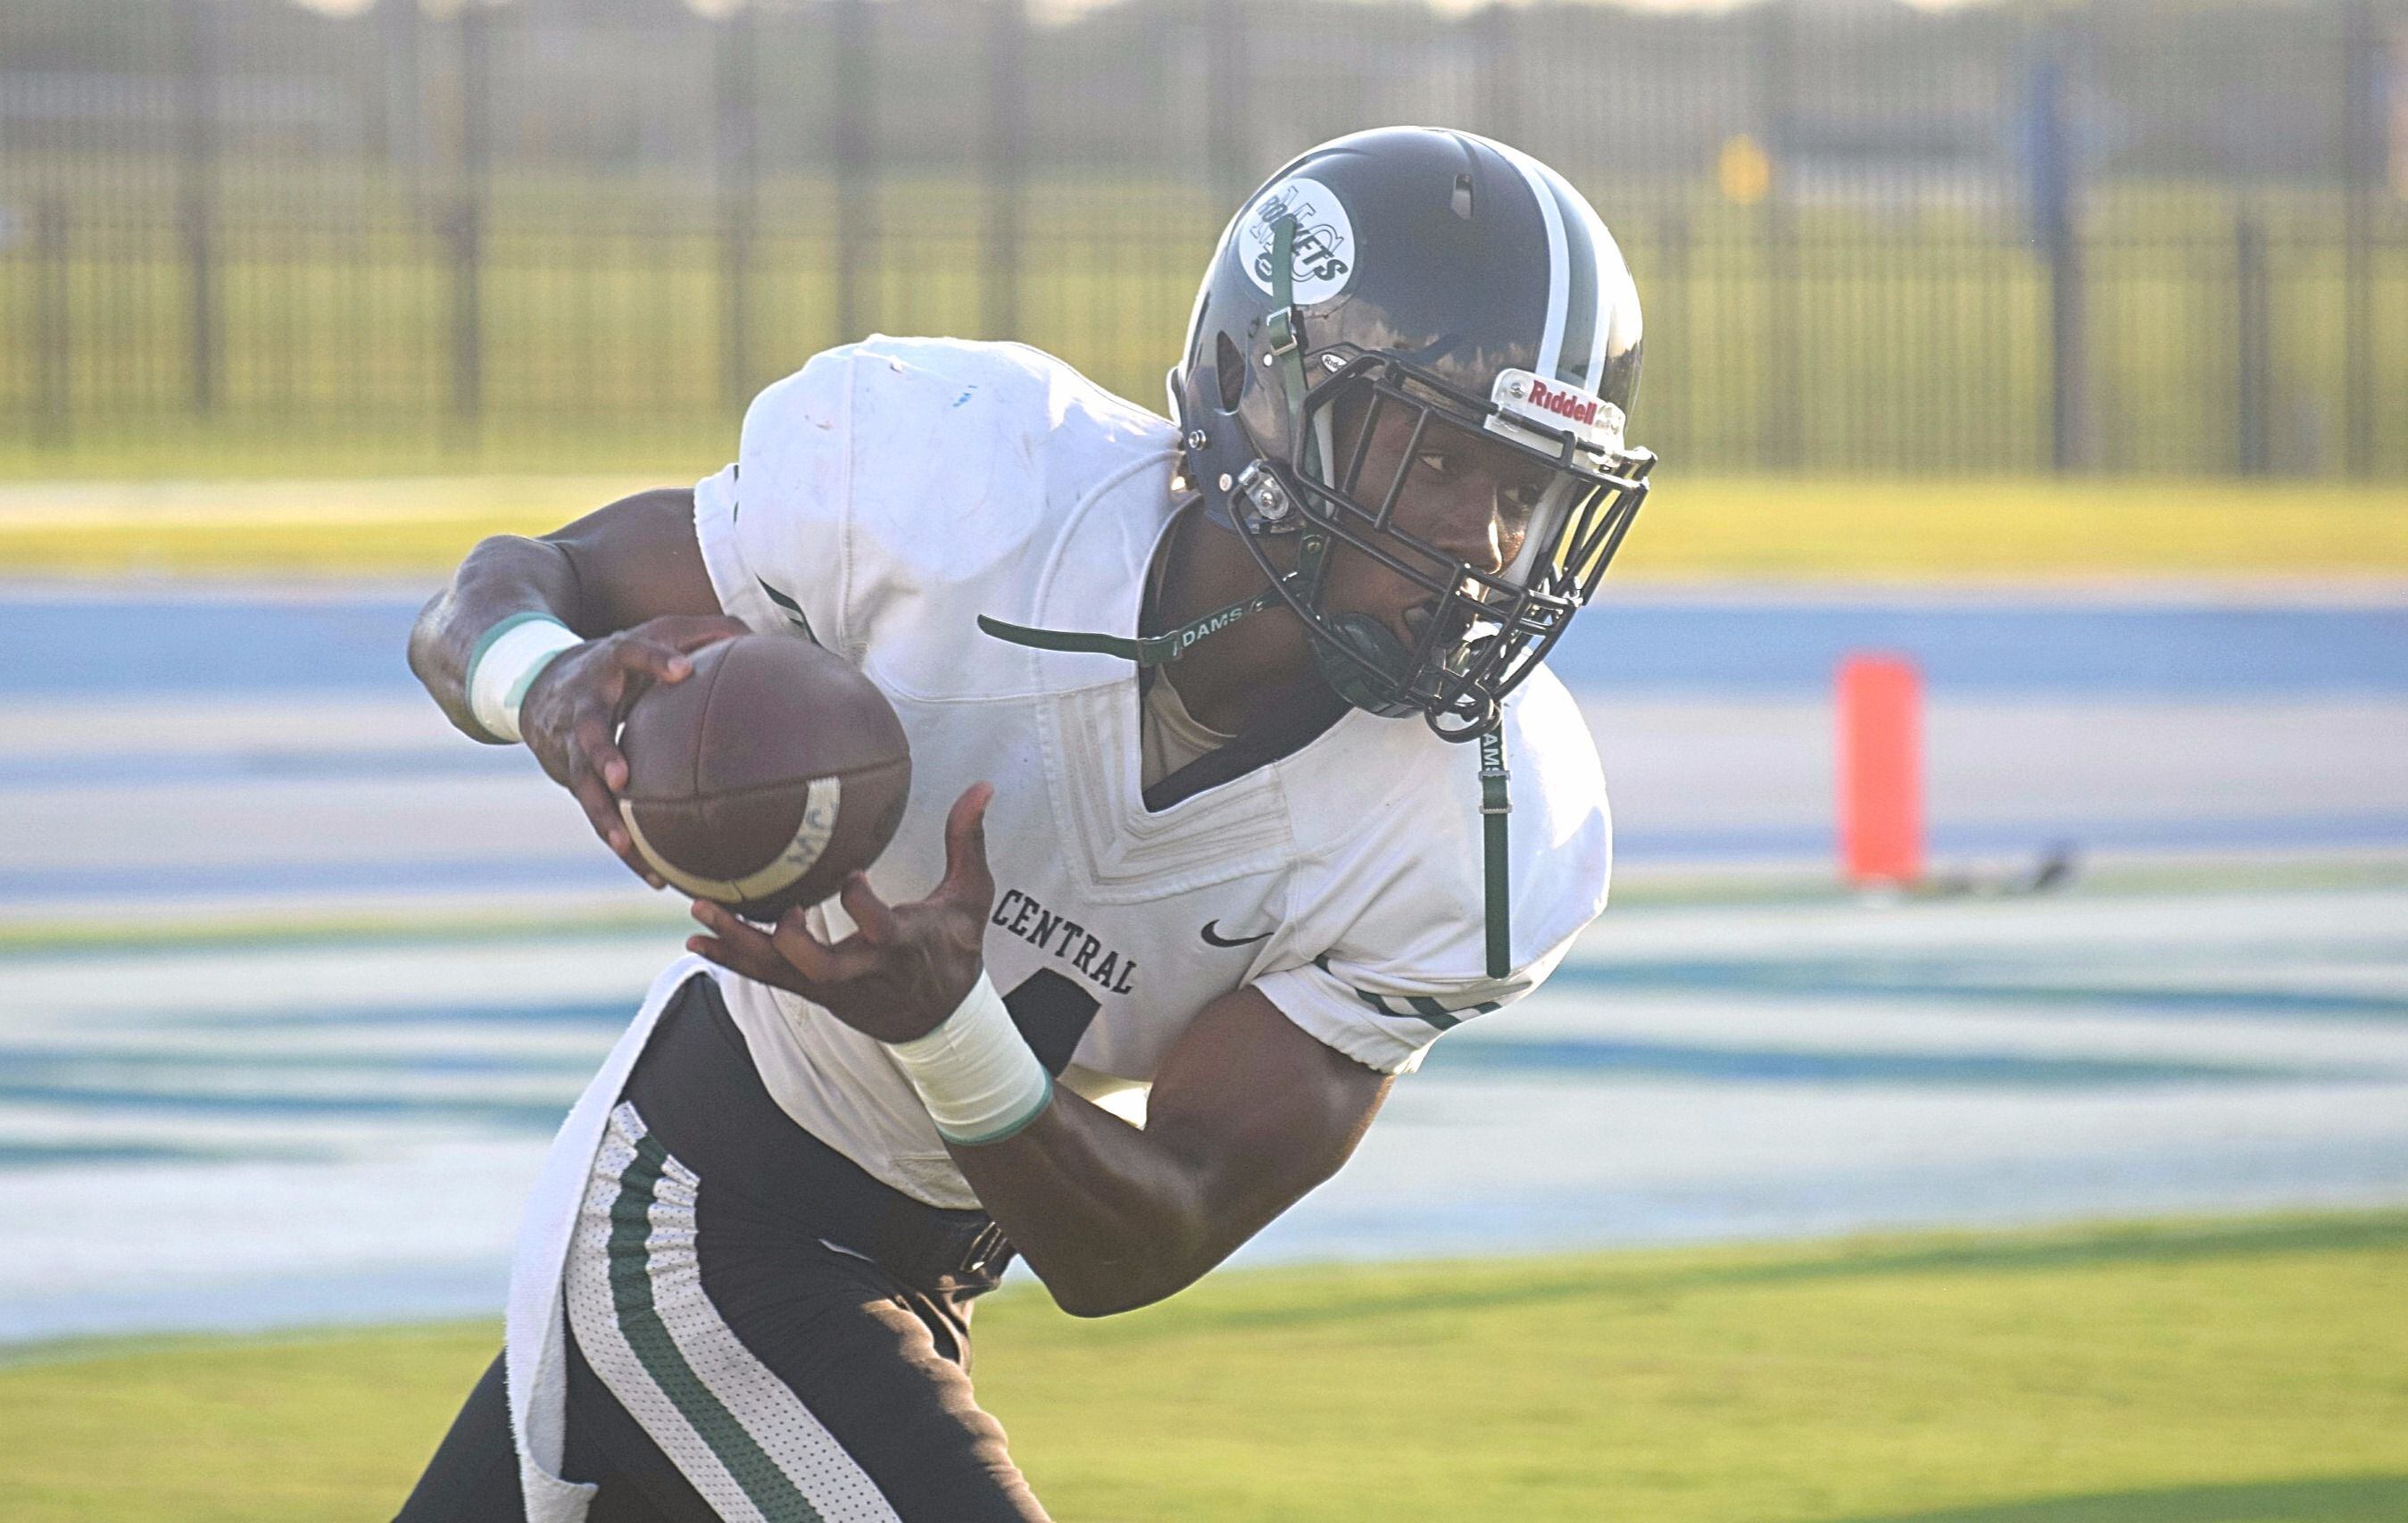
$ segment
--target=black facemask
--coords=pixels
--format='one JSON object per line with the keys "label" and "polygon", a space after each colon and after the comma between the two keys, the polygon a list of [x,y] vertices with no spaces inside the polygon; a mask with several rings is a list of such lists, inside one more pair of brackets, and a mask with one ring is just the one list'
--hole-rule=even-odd
{"label": "black facemask", "polygon": [[[1503,697],[1530,674],[1595,588],[1644,497],[1652,457],[1641,451],[1605,454],[1563,433],[1553,439],[1517,416],[1507,429],[1489,426],[1501,411],[1387,355],[1352,359],[1303,395],[1290,437],[1297,442],[1291,460],[1257,462],[1228,494],[1233,523],[1283,598],[1311,630],[1316,665],[1333,688],[1354,706],[1385,715],[1424,714],[1441,736],[1465,740],[1491,726]],[[1474,448],[1503,463],[1494,512],[1509,560],[1501,568],[1474,567],[1398,525],[1397,510],[1432,456]],[[1427,593],[1410,645],[1370,615],[1325,606],[1329,558],[1339,546],[1373,561]],[[1382,481],[1365,480],[1369,440],[1384,423],[1407,440]],[[1294,571],[1280,570],[1271,547],[1284,541],[1297,546]]]}

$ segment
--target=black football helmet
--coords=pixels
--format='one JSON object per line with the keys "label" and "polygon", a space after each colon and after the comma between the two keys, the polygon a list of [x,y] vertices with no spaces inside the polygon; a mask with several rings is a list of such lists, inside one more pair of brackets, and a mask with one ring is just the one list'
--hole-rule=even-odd
{"label": "black football helmet", "polygon": [[[1440,735],[1462,740],[1494,730],[1503,697],[1533,669],[1593,591],[1642,500],[1654,457],[1623,438],[1640,374],[1641,329],[1639,298],[1620,252],[1592,207],[1561,176],[1518,151],[1465,132],[1400,126],[1358,133],[1309,151],[1281,169],[1239,212],[1223,234],[1195,303],[1182,362],[1168,377],[1170,405],[1183,437],[1187,480],[1213,522],[1242,536],[1281,598],[1307,625],[1323,676],[1351,704],[1384,715],[1424,714]],[[1394,509],[1440,438],[1466,437],[1511,451],[1496,504],[1501,524],[1521,534],[1510,565],[1477,568],[1398,527]],[[1374,617],[1323,607],[1329,553],[1341,543],[1426,588],[1432,599],[1412,647]],[[1363,481],[1367,439],[1398,409],[1411,439],[1387,480]]]}

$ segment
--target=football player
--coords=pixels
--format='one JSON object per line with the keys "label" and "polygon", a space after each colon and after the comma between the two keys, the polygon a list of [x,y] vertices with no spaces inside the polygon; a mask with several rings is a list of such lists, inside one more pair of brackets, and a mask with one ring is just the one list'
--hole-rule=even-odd
{"label": "football player", "polygon": [[1399,127],[1340,138],[1287,165],[1228,223],[1201,285],[1166,422],[1021,345],[877,338],[823,353],[752,404],[736,462],[691,490],[636,496],[541,539],[485,540],[421,616],[410,659],[444,712],[479,740],[525,742],[633,869],[660,884],[621,821],[615,726],[646,685],[683,680],[694,649],[742,630],[813,640],[863,669],[891,699],[910,740],[916,789],[891,848],[833,901],[763,927],[697,901],[700,927],[563,1128],[525,1219],[514,1267],[506,1354],[473,1393],[401,1516],[422,1519],[1030,1519],[1044,1516],[968,1380],[969,1306],[1017,1253],[1068,1312],[1095,1317],[1149,1304],[1193,1282],[1344,1163],[1389,1090],[1442,1032],[1528,994],[1605,904],[1611,828],[1598,761],[1579,711],[1540,660],[1595,587],[1641,498],[1651,457],[1624,440],[1641,351],[1638,300],[1598,214],[1559,175],[1512,149],[1464,133]]}

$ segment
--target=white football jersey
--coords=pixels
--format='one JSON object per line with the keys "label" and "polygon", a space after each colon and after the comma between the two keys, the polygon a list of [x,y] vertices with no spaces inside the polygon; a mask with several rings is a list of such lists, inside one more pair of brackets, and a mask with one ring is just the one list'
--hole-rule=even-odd
{"label": "white football jersey", "polygon": [[[942,877],[947,811],[971,783],[995,784],[986,837],[997,892],[984,942],[988,971],[1045,1065],[1091,1098],[1145,1085],[1201,1007],[1250,984],[1316,1039],[1381,1071],[1408,1072],[1440,1033],[1533,989],[1605,903],[1611,833],[1598,761],[1579,711],[1552,674],[1539,670],[1507,702],[1513,971],[1486,978],[1477,747],[1441,741],[1420,721],[1351,711],[1293,754],[1154,811],[1142,797],[1138,668],[1113,656],[1034,650],[984,636],[976,615],[1053,629],[1136,633],[1149,566],[1175,510],[1173,426],[1020,345],[876,338],[825,353],[762,393],[746,414],[738,461],[695,489],[697,538],[723,607],[756,630],[812,639],[862,669],[893,702],[912,747],[911,796],[896,837],[869,877],[889,902],[922,897]],[[717,978],[771,1093],[797,1122],[891,1185],[939,1207],[977,1202],[886,1049],[807,1000],[719,970]],[[833,902],[814,912],[832,937],[852,929]]]}

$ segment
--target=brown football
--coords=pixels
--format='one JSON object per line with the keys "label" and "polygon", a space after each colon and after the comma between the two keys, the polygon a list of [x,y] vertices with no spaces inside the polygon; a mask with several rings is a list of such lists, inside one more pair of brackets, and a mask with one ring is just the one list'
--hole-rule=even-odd
{"label": "brown football", "polygon": [[899,825],[909,793],[910,767],[907,739],[892,706],[864,674],[801,637],[749,634],[709,646],[692,654],[693,671],[683,682],[653,685],[632,705],[618,740],[630,768],[620,808],[640,854],[677,889],[726,904],[749,919],[772,921],[789,906],[818,904],[877,858]]}

